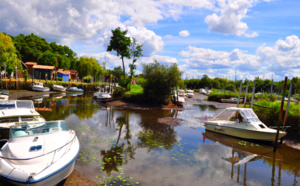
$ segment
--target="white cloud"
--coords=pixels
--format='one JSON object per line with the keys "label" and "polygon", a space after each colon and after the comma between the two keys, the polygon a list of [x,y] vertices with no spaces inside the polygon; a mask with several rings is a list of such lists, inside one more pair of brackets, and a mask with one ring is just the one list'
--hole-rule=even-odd
{"label": "white cloud", "polygon": [[183,30],[179,32],[179,35],[182,37],[186,37],[190,35],[189,31],[187,30]]}
{"label": "white cloud", "polygon": [[245,37],[250,38],[254,38],[258,36],[259,36],[257,32],[252,32],[251,34],[247,33],[244,34]]}
{"label": "white cloud", "polygon": [[172,39],[174,37],[171,35],[165,35],[164,38],[168,39]]}
{"label": "white cloud", "polygon": [[252,5],[252,0],[228,0],[227,4],[223,1],[219,1],[218,0],[221,11],[220,16],[215,13],[206,17],[205,20],[209,27],[209,31],[213,32],[217,32],[219,33],[236,35],[240,36],[243,35],[248,28],[247,24],[241,21],[246,15],[247,11]]}

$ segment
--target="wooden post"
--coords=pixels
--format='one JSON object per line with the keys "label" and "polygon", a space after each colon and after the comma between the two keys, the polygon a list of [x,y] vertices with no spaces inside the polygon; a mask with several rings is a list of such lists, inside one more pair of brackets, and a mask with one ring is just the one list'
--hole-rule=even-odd
{"label": "wooden post", "polygon": [[251,104],[250,108],[252,108],[253,104],[254,97],[255,93],[255,90],[256,80],[254,80],[253,87],[251,100]]}
{"label": "wooden post", "polygon": [[280,111],[279,116],[277,127],[277,131],[275,141],[273,152],[276,152],[277,148],[277,144],[279,133],[279,126],[281,122],[282,118],[283,107],[284,105],[285,93],[287,85],[287,81],[288,79],[289,78],[285,77],[285,81],[284,85],[282,98]]}
{"label": "wooden post", "polygon": [[244,108],[246,108],[246,104],[247,98],[248,89],[249,81],[247,81],[246,89],[245,93],[244,104]]}
{"label": "wooden post", "polygon": [[4,64],[4,68],[5,74],[4,73],[5,79],[6,89],[7,91],[7,87],[6,74],[6,64]]}
{"label": "wooden post", "polygon": [[241,92],[242,86],[242,81],[241,79],[240,85],[238,98],[237,105],[237,107],[239,107],[240,99]]}

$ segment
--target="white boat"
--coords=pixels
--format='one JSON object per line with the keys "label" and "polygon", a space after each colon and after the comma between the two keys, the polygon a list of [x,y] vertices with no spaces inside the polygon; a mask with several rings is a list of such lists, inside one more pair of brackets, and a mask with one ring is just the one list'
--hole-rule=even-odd
{"label": "white boat", "polygon": [[0,155],[0,174],[6,181],[15,185],[56,185],[70,175],[74,168],[75,161],[80,151],[80,145],[74,130],[69,130],[64,121],[51,121],[42,123],[15,125],[10,128],[10,137],[7,143],[1,148]]}
{"label": "white boat", "polygon": [[9,96],[9,91],[4,89],[0,89],[0,101],[4,100],[8,100]]}
{"label": "white boat", "polygon": [[[252,140],[271,141],[275,141],[277,130],[268,127],[260,121],[256,114],[255,114],[251,108],[240,108],[230,107],[225,109],[212,119],[204,121],[204,125],[206,128],[206,130],[215,132],[236,137],[241,138]],[[280,131],[278,138],[279,139],[286,135],[286,131]]]}
{"label": "white boat", "polygon": [[181,106],[182,106],[185,101],[184,96],[179,96],[179,93],[177,97],[177,93],[175,90],[173,93],[173,97],[172,97],[175,103],[176,103]]}
{"label": "white boat", "polygon": [[207,95],[207,93],[205,89],[200,89],[199,92],[201,94]]}
{"label": "white boat", "polygon": [[9,128],[17,124],[25,123],[31,123],[42,122],[46,120],[36,111],[35,110],[33,102],[30,100],[8,100],[6,101],[1,101],[0,104],[0,139],[8,139],[9,135]]}
{"label": "white boat", "polygon": [[[231,98],[227,99],[221,99],[221,102],[226,103],[237,103],[238,101],[238,99],[236,98]],[[239,103],[242,103],[243,99],[240,99]]]}
{"label": "white boat", "polygon": [[94,98],[96,98],[98,100],[103,102],[111,100],[111,95],[109,93],[105,92],[97,91],[99,92],[97,92],[93,94]]}
{"label": "white boat", "polygon": [[53,85],[53,90],[56,91],[66,91],[66,87],[65,87],[61,85]]}
{"label": "white boat", "polygon": [[192,98],[194,95],[194,90],[187,90],[186,93],[188,98]]}
{"label": "white boat", "polygon": [[42,82],[35,82],[32,86],[32,90],[37,91],[42,91],[42,92],[46,91],[50,91],[50,88],[48,87],[44,87]]}
{"label": "white boat", "polygon": [[72,92],[83,92],[83,89],[75,87],[70,87],[66,89],[67,91]]}

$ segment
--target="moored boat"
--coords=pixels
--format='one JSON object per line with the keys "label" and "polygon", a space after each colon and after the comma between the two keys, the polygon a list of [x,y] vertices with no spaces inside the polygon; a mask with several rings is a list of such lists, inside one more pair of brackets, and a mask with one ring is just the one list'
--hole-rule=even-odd
{"label": "moored boat", "polygon": [[194,91],[192,90],[186,90],[186,93],[188,98],[192,98],[194,95]]}
{"label": "moored boat", "polygon": [[10,128],[10,137],[8,142],[1,148],[0,155],[0,175],[8,182],[17,185],[56,185],[67,177],[73,170],[76,159],[80,151],[80,145],[77,137],[74,131],[69,129],[64,121],[53,121],[49,122],[35,123],[29,124],[15,125]]}
{"label": "moored boat", "polygon": [[50,91],[50,88],[48,87],[44,87],[42,82],[35,82],[32,86],[32,88],[31,86],[32,90],[37,91],[42,91],[42,92],[46,91]]}
{"label": "moored boat", "polygon": [[105,102],[111,100],[111,95],[109,93],[105,92],[97,91],[99,92],[97,92],[93,94],[94,98],[100,101]]}
{"label": "moored boat", "polygon": [[4,89],[0,89],[0,101],[3,100],[8,100],[9,96],[9,91]]}
{"label": "moored boat", "polygon": [[[226,103],[237,103],[238,101],[238,99],[236,98],[231,98],[227,99],[221,99],[221,102]],[[239,103],[240,101],[240,104],[243,100],[244,99],[240,99]]]}
{"label": "moored boat", "polygon": [[9,128],[14,125],[23,123],[42,122],[46,120],[36,111],[35,110],[33,102],[30,100],[6,100],[8,101],[4,101],[0,102],[0,139],[8,139],[9,135]]}
{"label": "moored boat", "polygon": [[[268,127],[260,121],[256,114],[255,114],[251,108],[240,108],[230,107],[225,109],[212,119],[204,121],[204,125],[206,128],[206,130],[215,132],[223,134],[240,138],[252,140],[269,141],[275,141],[277,131]],[[286,135],[286,131],[279,131],[278,140]]]}
{"label": "moored boat", "polygon": [[83,89],[75,87],[68,87],[66,90],[70,92],[83,92]]}
{"label": "moored boat", "polygon": [[56,91],[62,91],[60,92],[65,91],[66,91],[66,87],[65,87],[61,85],[53,85],[53,90]]}

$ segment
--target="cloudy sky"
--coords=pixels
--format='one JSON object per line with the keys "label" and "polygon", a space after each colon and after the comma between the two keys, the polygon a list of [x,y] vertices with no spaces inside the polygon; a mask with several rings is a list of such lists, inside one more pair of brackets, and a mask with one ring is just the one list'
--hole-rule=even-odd
{"label": "cloudy sky", "polygon": [[[123,30],[128,30],[128,36],[133,37],[143,44],[143,57],[138,60],[138,73],[142,72],[142,63],[152,63],[154,59],[164,63],[178,63],[180,68],[184,73],[183,78],[201,78],[204,73],[212,77],[226,77],[234,80],[234,73],[236,68],[238,79],[252,79],[257,76],[270,79],[273,75],[275,80],[283,80],[285,76],[291,77],[298,76],[300,72],[300,1],[296,0],[154,0],[25,0],[0,0],[0,32],[5,32],[11,35],[26,34],[33,33],[44,38],[49,42],[55,41],[59,44],[67,45],[80,56],[91,56],[97,59],[99,63],[106,62],[109,69],[121,65],[121,60],[113,53],[107,53],[106,49],[110,39],[112,29],[119,27]],[[128,70],[128,63],[132,60],[126,60],[126,67]]]}

